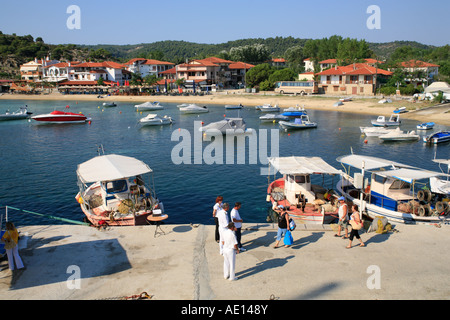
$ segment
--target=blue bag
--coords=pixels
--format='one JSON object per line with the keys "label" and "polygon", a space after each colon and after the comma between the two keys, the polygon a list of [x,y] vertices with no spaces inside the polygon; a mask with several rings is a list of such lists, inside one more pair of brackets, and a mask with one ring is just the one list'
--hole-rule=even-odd
{"label": "blue bag", "polygon": [[293,244],[293,238],[291,232],[288,230],[287,230],[284,237],[284,244],[289,246]]}

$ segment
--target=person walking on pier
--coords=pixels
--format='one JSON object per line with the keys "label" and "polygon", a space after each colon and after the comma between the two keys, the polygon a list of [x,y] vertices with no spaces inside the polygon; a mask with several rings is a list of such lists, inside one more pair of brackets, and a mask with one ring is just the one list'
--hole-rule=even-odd
{"label": "person walking on pier", "polygon": [[227,226],[227,227],[222,233],[223,248],[224,264],[223,268],[224,274],[224,278],[233,281],[238,279],[235,276],[235,270],[236,254],[239,253],[239,249],[238,244],[235,233],[236,231],[235,223],[231,222]]}
{"label": "person walking on pier", "polygon": [[225,202],[222,206],[222,208],[218,211],[216,215],[218,219],[219,231],[220,240],[219,243],[220,250],[220,254],[223,254],[223,232],[227,230],[227,227],[230,221],[228,215],[227,211],[229,208],[229,204]]}
{"label": "person walking on pier", "polygon": [[[352,242],[354,237],[356,236],[360,243],[360,247],[364,247],[365,246],[364,242],[360,238],[358,229],[356,229],[352,227],[349,238],[349,243],[347,247],[345,248],[351,248],[352,246]],[[350,220],[356,222],[357,225],[361,225],[362,223],[362,221],[360,215],[358,211],[358,207],[355,203],[353,206],[352,204],[352,215],[350,216]]]}
{"label": "person walking on pier", "polygon": [[12,272],[14,269],[14,261],[18,269],[24,268],[24,266],[21,258],[18,251],[18,241],[19,235],[17,230],[12,222],[6,222],[6,231],[1,239],[1,241],[5,243],[5,248],[8,258],[9,268]]}
{"label": "person walking on pier", "polygon": [[216,202],[214,206],[213,207],[213,217],[215,221],[216,228],[215,229],[215,239],[218,244],[220,240],[219,229],[219,224],[217,216],[217,212],[222,208],[223,197],[222,196],[218,196],[216,199]]}
{"label": "person walking on pier", "polygon": [[345,230],[345,236],[342,238],[344,239],[348,238],[348,207],[343,196],[341,196],[338,200],[340,204],[338,209],[337,209],[339,221],[338,222],[338,231],[336,235],[335,233],[335,237],[341,237],[341,229],[344,228]]}
{"label": "person walking on pier", "polygon": [[241,208],[241,204],[240,202],[236,202],[234,207],[231,211],[230,214],[231,222],[235,223],[236,232],[235,230],[236,237],[240,251],[247,251],[242,247],[241,240],[241,231],[243,219],[241,217],[239,213],[239,209]]}

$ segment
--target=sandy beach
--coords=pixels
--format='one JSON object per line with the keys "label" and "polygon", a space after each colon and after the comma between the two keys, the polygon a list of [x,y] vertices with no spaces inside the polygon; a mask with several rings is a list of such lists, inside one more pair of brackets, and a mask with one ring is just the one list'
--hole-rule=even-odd
{"label": "sandy beach", "polygon": [[432,102],[414,102],[404,99],[398,99],[392,98],[393,103],[379,104],[379,97],[367,98],[355,98],[341,106],[335,107],[332,105],[340,98],[336,97],[313,96],[301,97],[276,95],[272,93],[256,93],[250,94],[235,90],[222,92],[203,96],[166,96],[162,95],[154,96],[149,95],[141,96],[123,96],[119,95],[111,96],[100,99],[95,95],[64,95],[57,93],[53,93],[44,95],[4,94],[0,96],[0,100],[53,100],[82,101],[99,101],[103,102],[107,101],[140,103],[148,101],[156,101],[181,104],[182,103],[192,103],[208,105],[234,105],[241,104],[245,106],[255,106],[269,103],[273,105],[276,104],[283,108],[299,106],[303,106],[308,109],[343,112],[359,113],[371,115],[381,115],[390,116],[395,109],[399,107],[405,107],[409,112],[401,114],[401,118],[412,119],[421,122],[425,122],[432,121],[438,124],[446,125],[450,125],[450,104],[446,104],[437,106]]}

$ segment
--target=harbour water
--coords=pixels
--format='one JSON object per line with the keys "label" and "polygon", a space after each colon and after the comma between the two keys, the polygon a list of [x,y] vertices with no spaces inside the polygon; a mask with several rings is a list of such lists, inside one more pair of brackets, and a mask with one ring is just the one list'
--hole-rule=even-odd
{"label": "harbour water", "polygon": [[[268,205],[265,201],[268,177],[261,174],[261,169],[266,168],[265,156],[271,156],[271,146],[278,142],[278,156],[319,156],[338,169],[342,168],[336,160],[337,156],[354,153],[381,157],[432,170],[439,171],[439,166],[430,160],[434,158],[450,158],[450,144],[446,143],[435,146],[427,146],[422,140],[415,142],[382,142],[379,138],[361,136],[359,126],[370,126],[370,120],[377,117],[368,115],[312,110],[307,110],[311,120],[318,123],[318,128],[291,132],[278,131],[279,140],[271,129],[279,130],[277,123],[260,123],[261,112],[252,107],[245,107],[240,110],[226,110],[223,105],[208,105],[210,113],[182,115],[175,104],[161,103],[166,109],[151,112],[162,116],[167,115],[174,119],[175,123],[167,126],[141,127],[137,122],[149,112],[136,113],[133,102],[117,102],[117,108],[103,108],[101,98],[97,101],[24,101],[16,100],[0,101],[0,114],[7,110],[14,111],[26,104],[34,115],[65,109],[68,104],[70,112],[83,113],[93,119],[90,124],[44,125],[31,120],[0,121],[0,151],[1,155],[0,178],[1,187],[0,204],[65,218],[82,221],[84,216],[75,198],[78,191],[76,172],[77,165],[96,156],[99,146],[103,146],[105,153],[126,155],[142,160],[153,169],[157,196],[163,203],[171,224],[199,223],[213,224],[212,209],[216,196],[222,195],[227,203],[242,202],[241,214],[245,222],[266,222]],[[218,155],[210,152],[213,142],[203,141],[200,150],[203,156],[199,164],[194,163],[194,128],[196,120],[205,124],[221,120],[225,116],[230,117],[243,116],[248,128],[255,128],[260,148],[256,164],[250,161],[251,146],[247,142],[245,151],[238,148],[237,152],[245,152],[245,163],[239,165],[236,158],[229,164],[207,164],[205,157],[213,158]],[[180,147],[184,140],[171,138],[189,131],[192,140],[190,154],[192,164],[175,164],[173,158],[173,150]],[[59,222],[27,214],[11,212],[10,219],[21,225],[55,224]],[[414,130],[418,121],[403,119],[400,128],[405,131]],[[436,125],[434,129],[420,135],[429,134],[433,131],[448,130],[450,126]],[[222,162],[226,163],[227,151],[224,144]]]}

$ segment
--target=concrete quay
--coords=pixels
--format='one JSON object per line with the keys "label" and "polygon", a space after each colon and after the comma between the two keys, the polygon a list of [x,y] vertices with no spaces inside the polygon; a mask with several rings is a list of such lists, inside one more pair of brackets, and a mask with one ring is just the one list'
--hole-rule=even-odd
{"label": "concrete quay", "polygon": [[30,226],[19,228],[21,236],[19,247],[26,269],[11,272],[8,268],[6,257],[0,261],[0,300],[103,300],[120,299],[146,292],[154,300],[228,300],[232,301],[255,300],[282,300],[311,299],[325,300],[357,299],[366,300],[429,299],[446,300],[450,298],[450,256],[447,251],[450,240],[450,226],[416,225],[395,225],[395,231],[387,234],[365,233],[360,234],[366,247],[359,247],[359,242],[355,238],[352,249],[345,249],[349,241],[334,237],[335,232],[329,227],[305,227],[299,224],[293,233],[294,243],[290,248],[273,248],[278,226],[268,223],[243,225],[242,243],[247,250],[238,254],[236,260],[237,282],[223,279],[223,258],[214,239],[214,225],[179,225],[163,224],[160,229],[166,234],[155,234],[156,226],[120,227],[101,230],[86,226],[58,225]]}

